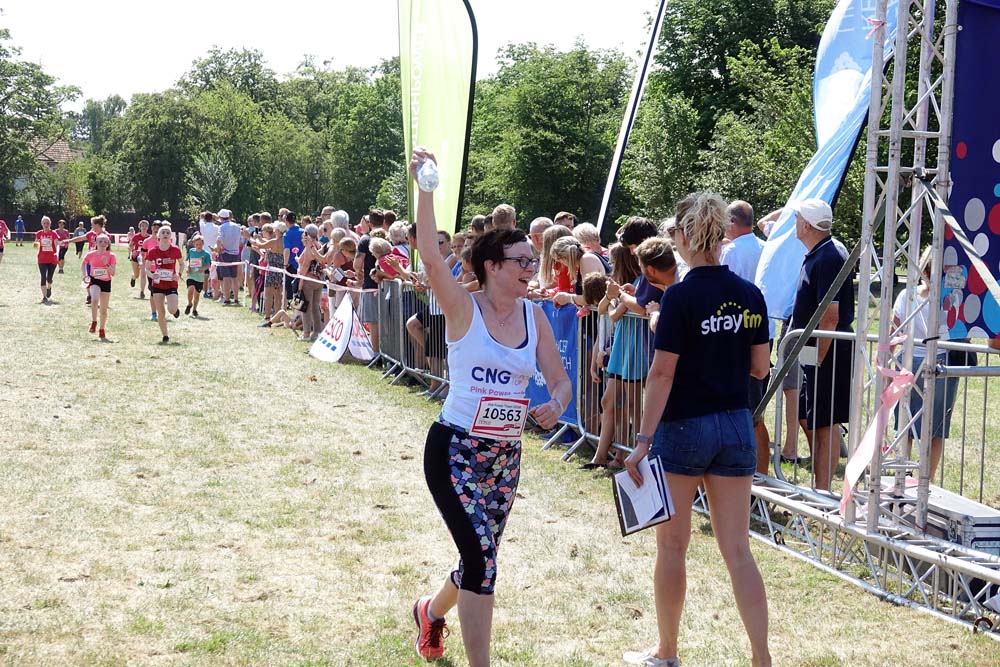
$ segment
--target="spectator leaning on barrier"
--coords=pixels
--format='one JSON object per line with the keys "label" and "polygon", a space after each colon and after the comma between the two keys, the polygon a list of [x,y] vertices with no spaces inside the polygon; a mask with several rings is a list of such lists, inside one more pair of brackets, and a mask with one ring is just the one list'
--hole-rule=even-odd
{"label": "spectator leaning on barrier", "polygon": [[270,213],[262,213],[261,218],[263,223],[261,237],[254,240],[254,246],[264,259],[266,266],[264,278],[264,294],[262,312],[266,318],[273,317],[282,307],[282,296],[284,281],[283,237],[285,227],[284,223],[278,222],[272,223]]}
{"label": "spectator leaning on barrier", "polygon": [[[552,248],[556,241],[564,237],[571,237],[572,233],[568,228],[560,225],[553,225],[543,233],[538,276],[538,289],[543,290],[556,290],[559,283],[559,268],[554,260],[552,253]],[[569,277],[566,273],[563,281],[566,286],[569,282]],[[561,269],[564,274],[565,269]]]}
{"label": "spectator leaning on barrier", "polygon": [[[816,348],[816,365],[802,365],[803,382],[800,394],[800,417],[805,419],[805,430],[811,446],[815,488],[828,491],[841,453],[840,425],[849,420],[853,341],[821,338],[807,345]],[[807,199],[792,205],[796,215],[795,227],[797,236],[807,248],[794,303],[791,325],[793,329],[803,328],[816,311],[847,259],[847,251],[830,235],[834,217],[828,203],[818,199]],[[821,330],[851,332],[855,313],[853,280],[849,277],[841,286],[833,301],[822,314],[817,328]]]}
{"label": "spectator leaning on barrier", "polygon": [[571,230],[575,227],[577,220],[575,215],[568,212],[562,211],[557,213],[553,219],[554,224],[563,226]]}
{"label": "spectator leaning on barrier", "polygon": [[[726,228],[726,238],[731,241],[721,251],[721,263],[730,268],[733,273],[750,282],[754,282],[758,265],[765,243],[754,234],[755,217],[753,208],[747,201],[735,200],[727,207],[728,221]],[[770,460],[770,436],[762,415],[754,424],[758,453],[757,471],[763,474],[767,473]],[[763,397],[768,381],[751,378],[749,399],[751,411],[755,410]],[[774,338],[774,327],[769,317],[768,322],[770,340]]]}
{"label": "spectator leaning on barrier", "polygon": [[516,211],[514,207],[507,204],[500,204],[492,211],[493,230],[510,230],[515,228],[517,223],[516,216]]}
{"label": "spectator leaning on barrier", "polygon": [[541,253],[543,233],[554,224],[552,220],[546,217],[539,217],[532,220],[529,226],[529,241],[532,247],[533,253],[536,258],[540,257]]}
{"label": "spectator leaning on barrier", "polygon": [[[661,237],[652,237],[642,242],[636,249],[635,254],[642,274],[650,284],[659,289],[664,291],[676,282],[677,264],[672,245],[669,240]],[[646,304],[646,310],[649,321],[650,330],[655,332],[659,316],[659,301],[654,300]]]}
{"label": "spectator leaning on barrier", "polygon": [[486,216],[482,215],[474,215],[470,222],[466,241],[469,248],[471,247],[477,237],[486,232]]}
{"label": "spectator leaning on barrier", "polygon": [[325,259],[319,249],[319,230],[315,224],[309,224],[304,228],[303,241],[303,250],[299,258],[300,262],[299,273],[300,294],[303,300],[303,330],[302,339],[309,342],[314,341],[321,331],[324,324],[321,314],[321,304],[322,292],[325,286]]}
{"label": "spectator leaning on barrier", "polygon": [[287,300],[298,291],[298,280],[294,277],[298,272],[298,255],[303,251],[302,230],[297,221],[296,215],[282,208],[284,212],[283,218],[286,225],[286,229],[283,239],[283,259],[287,272],[284,279],[285,296]]}
{"label": "spectator leaning on barrier", "polygon": [[749,376],[765,378],[769,365],[766,307],[760,290],[719,264],[718,255],[726,221],[726,204],[717,194],[698,193],[679,202],[672,239],[690,269],[685,278],[662,294],[660,319],[655,336],[655,352],[645,392],[642,421],[635,439],[635,449],[624,462],[635,484],[654,483],[639,472],[638,462],[647,456],[659,456],[675,509],[672,519],[655,527],[657,552],[653,582],[660,641],[646,652],[625,653],[627,664],[670,667],[678,666],[678,637],[686,587],[685,558],[691,535],[692,506],[698,487],[703,485],[710,503],[713,532],[730,575],[738,610],[751,643],[753,667],[770,667],[767,602],[763,582],[749,546],[750,492],[756,461],[751,417],[747,402]]}
{"label": "spectator leaning on barrier", "polygon": [[561,306],[572,303],[578,306],[584,305],[583,292],[583,276],[593,273],[610,274],[610,265],[605,260],[595,253],[586,251],[582,245],[577,239],[571,235],[559,238],[553,244],[550,251],[552,260],[556,265],[558,273],[569,278],[569,287],[571,291],[565,290],[563,285],[557,285],[557,292],[552,298],[554,305]]}
{"label": "spectator leaning on barrier", "polygon": [[[376,263],[376,259],[370,248],[372,237],[370,231],[361,237],[358,243],[354,266],[354,270],[358,278],[362,282],[361,287],[366,290],[375,290],[378,286],[371,275]],[[378,293],[364,292],[361,296],[361,304],[359,316],[362,323],[368,325],[373,349],[378,353],[379,347],[378,300]],[[371,230],[382,229],[384,222],[384,215],[379,209],[372,209],[366,217]]]}
{"label": "spectator leaning on barrier", "polygon": [[[635,384],[627,382],[618,374],[610,372],[613,353],[620,356],[629,352],[622,346],[615,348],[614,341],[625,326],[622,319],[627,309],[620,299],[621,285],[631,285],[641,274],[637,259],[624,244],[614,243],[609,251],[613,271],[606,283],[605,294],[598,306],[598,314],[608,314],[606,325],[611,331],[599,330],[592,356],[593,360],[591,377],[594,383],[600,384],[600,372],[607,370],[606,387],[601,399],[601,420],[598,446],[593,459],[582,467],[586,469],[610,466],[609,454],[613,441],[626,442],[628,437],[627,429],[630,422],[636,426],[639,422],[639,403]],[[614,361],[616,367],[623,367],[622,359]],[[613,467],[621,467],[620,462],[615,462]],[[615,432],[621,427],[621,432]]]}

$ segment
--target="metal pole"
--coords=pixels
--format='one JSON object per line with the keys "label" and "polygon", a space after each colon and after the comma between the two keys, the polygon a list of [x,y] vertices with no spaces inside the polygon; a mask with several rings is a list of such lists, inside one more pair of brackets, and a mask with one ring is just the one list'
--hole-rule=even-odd
{"label": "metal pole", "polygon": [[[894,52],[889,135],[888,170],[885,181],[885,220],[883,238],[883,251],[879,322],[879,346],[876,351],[877,367],[887,368],[890,356],[887,343],[892,337],[893,274],[895,265],[896,247],[896,233],[899,217],[899,184],[903,113],[905,98],[907,44],[910,25],[910,6],[914,3],[910,0],[901,0],[898,9],[897,28]],[[868,519],[867,525],[869,532],[876,532],[881,515],[880,499],[881,491],[882,449],[886,428],[886,419],[876,414],[876,443],[869,468]],[[885,386],[885,379],[878,373],[875,378],[875,394],[878,401]]]}
{"label": "metal pole", "polygon": [[[940,133],[938,144],[936,191],[941,198],[946,200],[951,185],[949,171],[952,136],[952,123],[954,88],[954,70],[958,24],[958,0],[947,0],[945,18],[942,30],[944,37],[944,58],[942,75]],[[924,398],[925,412],[920,444],[920,463],[917,493],[916,527],[925,531],[927,519],[930,478],[930,449],[933,426],[934,380],[933,364],[925,364],[924,375]],[[929,297],[931,307],[927,318],[929,339],[926,345],[927,360],[936,360],[937,346],[936,334],[939,329],[940,315],[941,279],[931,279]],[[933,244],[931,276],[941,277],[944,239],[944,222],[942,212],[935,208],[933,227]],[[931,416],[927,418],[927,406],[930,406]]]}
{"label": "metal pole", "polygon": [[[863,371],[866,367],[865,344],[868,328],[868,302],[871,291],[872,241],[876,215],[879,207],[877,168],[878,164],[879,130],[881,120],[884,59],[884,39],[873,39],[872,73],[870,103],[867,126],[866,163],[863,202],[862,228],[859,243],[861,250],[859,261],[859,296],[864,295],[866,307],[858,307],[856,315],[856,342],[854,348],[851,407],[848,428],[848,452],[852,454],[860,442],[863,416],[863,393],[865,381]],[[876,20],[886,21],[887,0],[878,0],[876,10]],[[856,502],[852,501],[847,508],[846,523],[851,524],[856,520]]]}

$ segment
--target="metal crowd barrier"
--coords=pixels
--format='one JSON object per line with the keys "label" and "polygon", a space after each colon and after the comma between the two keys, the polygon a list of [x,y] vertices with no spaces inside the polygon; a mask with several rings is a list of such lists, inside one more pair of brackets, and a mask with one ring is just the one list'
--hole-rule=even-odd
{"label": "metal crowd barrier", "polygon": [[[607,452],[630,452],[641,413],[649,362],[652,358],[652,335],[647,317],[627,313],[615,324],[592,308],[578,320],[577,337],[576,415],[575,420],[561,420],[557,431],[549,436],[545,449],[563,442],[568,432],[576,435],[561,458],[568,460],[585,445]],[[934,371],[953,385],[956,396],[951,415],[951,432],[944,442],[942,461],[933,482],[942,489],[1000,509],[1000,423],[990,421],[989,397],[1000,374],[1000,352],[986,346],[940,341],[940,350],[978,354],[976,363],[963,366],[939,364]],[[447,390],[447,352],[443,319],[429,290],[398,280],[383,280],[379,287],[380,355],[386,361],[384,375],[396,384],[408,376],[428,386],[428,396],[439,399]],[[777,393],[764,421],[774,426],[769,432],[773,473],[777,479],[837,497],[842,484],[848,455],[846,429],[831,429],[826,461],[832,470],[829,489],[816,487],[815,462],[803,430],[813,425],[800,423],[801,375],[794,372],[783,390]],[[895,434],[887,468],[895,472],[897,485],[917,477],[916,446],[907,446],[913,425],[923,417],[923,408],[910,415],[908,393],[901,401],[888,425]],[[869,334],[863,356],[866,363],[861,391],[863,430],[874,417],[878,402],[873,390],[877,337]],[[854,332],[814,331],[810,341],[844,341],[830,346],[831,361],[837,366],[843,355],[853,359]],[[780,367],[801,329],[786,333],[776,345],[776,367]],[[804,347],[799,356],[799,366],[815,366],[816,347]],[[796,457],[782,461],[782,447],[794,443]],[[816,382],[811,388],[813,404],[823,392]],[[608,363],[618,356],[618,366],[608,369]],[[916,386],[908,391],[921,394]]]}
{"label": "metal crowd barrier", "polygon": [[[987,346],[950,341],[938,341],[938,350],[946,356],[932,361],[937,382],[935,393],[952,394],[953,405],[939,416],[946,423],[950,422],[950,432],[942,440],[942,456],[932,483],[943,490],[1000,510],[1000,419],[992,423],[989,401],[991,386],[996,393],[996,378],[1000,376],[1000,352]],[[886,491],[900,496],[909,485],[915,484],[919,466],[917,429],[925,422],[930,425],[934,411],[920,401],[912,412],[910,396],[922,398],[923,390],[915,383],[904,393],[888,423],[891,442],[885,457],[885,470],[891,474],[892,481],[882,480]],[[774,474],[778,479],[817,490],[813,463],[806,466],[797,458],[783,464],[781,456],[784,443],[795,443],[796,454],[810,454],[809,445],[802,431],[810,425],[800,423],[800,377],[796,376],[775,395],[771,451]],[[864,374],[861,394],[854,399],[861,401],[862,432],[875,417],[878,401],[873,389],[878,336],[868,334],[864,353],[865,368],[853,370]],[[832,489],[837,496],[841,487],[846,459],[853,452],[830,449],[830,457],[835,466]],[[853,355],[854,332],[815,331],[810,339],[849,340],[850,351],[838,351]],[[776,367],[780,366],[801,330],[793,330],[778,343]],[[805,347],[798,358],[801,366],[815,365],[815,348]],[[911,368],[919,381],[922,368]],[[901,344],[896,351],[901,359],[903,349]]]}

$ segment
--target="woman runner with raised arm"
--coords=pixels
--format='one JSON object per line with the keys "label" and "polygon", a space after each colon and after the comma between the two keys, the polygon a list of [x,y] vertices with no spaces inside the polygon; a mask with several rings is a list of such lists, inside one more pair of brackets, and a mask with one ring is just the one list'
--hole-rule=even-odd
{"label": "woman runner with raised arm", "polygon": [[[519,479],[521,435],[529,411],[524,389],[538,365],[553,398],[530,412],[544,429],[554,426],[572,397],[571,385],[562,363],[550,325],[540,309],[525,298],[537,265],[524,233],[518,229],[492,231],[475,240],[470,259],[482,290],[471,294],[459,286],[439,251],[432,193],[420,190],[417,202],[417,245],[430,284],[445,318],[450,390],[440,415],[429,430],[424,451],[424,472],[428,487],[459,551],[459,566],[446,577],[436,594],[418,599],[412,611],[418,627],[416,651],[428,661],[442,657],[446,613],[457,605],[469,667],[487,667],[490,663],[490,646],[498,545],[513,502]],[[419,148],[414,151],[410,165],[411,176],[433,155]]]}

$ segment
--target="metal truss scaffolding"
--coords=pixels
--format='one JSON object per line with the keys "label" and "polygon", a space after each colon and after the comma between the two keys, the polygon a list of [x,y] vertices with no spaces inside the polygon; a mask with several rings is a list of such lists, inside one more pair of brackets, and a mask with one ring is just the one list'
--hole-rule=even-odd
{"label": "metal truss scaffolding", "polygon": [[[888,380],[878,369],[910,368],[913,354],[912,335],[893,354],[888,343],[908,333],[914,319],[908,315],[897,329],[893,323],[894,282],[897,269],[904,269],[908,286],[918,284],[922,224],[932,224],[933,248],[932,275],[941,275],[945,211],[934,203],[947,201],[958,8],[958,0],[902,0],[873,2],[873,26],[884,25],[888,6],[898,11],[898,31],[891,55],[883,49],[884,38],[873,38],[872,102],[867,129],[865,189],[861,243],[851,416],[848,433],[849,452],[854,453],[867,426],[876,418],[877,404]],[[877,427],[877,442],[866,479],[843,517],[838,512],[839,498],[769,477],[757,477],[753,489],[752,534],[890,602],[925,610],[1000,640],[1000,558],[927,535],[931,428],[921,428],[918,463],[909,460],[901,441],[907,439],[907,427],[892,435],[884,417]],[[940,281],[932,281],[927,331],[938,331]],[[924,363],[923,405],[933,405],[934,377],[943,370]],[[878,345],[874,350],[867,345],[872,316],[878,319]],[[903,493],[906,476],[918,478],[916,493]],[[937,340],[926,340],[926,359],[936,359]],[[697,508],[708,513],[707,501],[700,497]],[[901,411],[909,412],[907,397],[903,397]]]}

